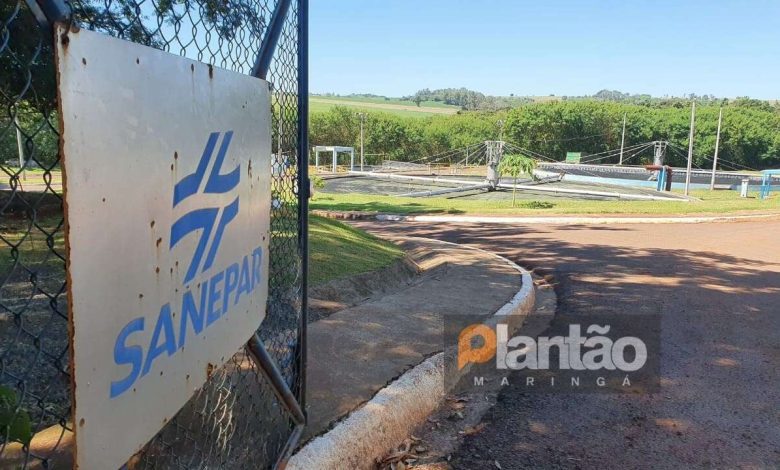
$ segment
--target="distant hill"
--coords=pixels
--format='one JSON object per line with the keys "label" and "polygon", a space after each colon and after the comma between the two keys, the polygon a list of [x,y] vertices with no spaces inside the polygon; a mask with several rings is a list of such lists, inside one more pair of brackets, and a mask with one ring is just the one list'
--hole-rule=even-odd
{"label": "distant hill", "polygon": [[456,106],[464,110],[494,111],[504,109],[511,109],[525,104],[556,101],[590,101],[588,100],[615,102],[650,106],[655,105],[672,105],[693,100],[700,104],[717,104],[732,101],[752,103],[752,107],[773,107],[777,101],[773,100],[768,101],[751,99],[747,97],[738,97],[731,100],[717,97],[711,94],[697,95],[692,93],[684,96],[670,96],[656,97],[646,94],[638,94],[626,93],[616,90],[603,89],[592,95],[574,96],[559,96],[555,95],[541,96],[525,96],[521,95],[499,96],[486,95],[480,92],[463,88],[450,88],[431,90],[426,88],[418,91],[414,94],[403,98],[408,101],[429,103],[433,102]]}
{"label": "distant hill", "polygon": [[759,100],[746,97],[739,97],[731,99],[719,98],[713,95],[696,95],[655,97],[645,94],[633,94],[604,89],[592,95],[576,96],[560,96],[556,95],[536,96],[492,96],[464,88],[423,89],[410,96],[395,98],[369,94],[336,95],[332,94],[310,95],[310,111],[315,113],[327,111],[335,106],[346,106],[367,111],[381,111],[403,116],[418,117],[447,114],[455,114],[461,111],[495,111],[512,109],[528,104],[567,101],[601,101],[655,107],[687,107],[691,100],[704,105],[718,105],[730,103],[761,110],[780,112],[779,100]]}

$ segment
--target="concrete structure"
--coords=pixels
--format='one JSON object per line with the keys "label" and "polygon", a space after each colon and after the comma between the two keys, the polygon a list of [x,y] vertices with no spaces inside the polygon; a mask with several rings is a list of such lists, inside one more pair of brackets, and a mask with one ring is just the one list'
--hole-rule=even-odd
{"label": "concrete structure", "polygon": [[314,146],[315,160],[315,167],[319,172],[319,154],[327,152],[332,154],[332,172],[337,172],[337,157],[339,153],[350,153],[350,171],[354,170],[355,151],[353,147],[334,146]]}
{"label": "concrete structure", "polygon": [[455,342],[442,333],[444,325],[457,324],[457,318],[472,317],[475,322],[495,322],[499,317],[513,329],[522,324],[534,306],[536,293],[530,273],[505,258],[479,249],[431,239],[405,237],[401,245],[422,271],[419,280],[403,289],[340,311],[309,325],[309,363],[307,371],[308,436],[323,434],[307,443],[288,462],[287,469],[373,469],[374,460],[406,437],[437,408],[461,375],[470,369],[457,369]]}
{"label": "concrete structure", "polygon": [[772,170],[766,170],[762,171],[762,182],[760,191],[760,195],[761,199],[765,199],[769,197],[769,194],[772,189],[772,177],[780,178],[780,169],[774,169]]}
{"label": "concrete structure", "polygon": [[486,180],[493,190],[497,187],[500,179],[500,175],[498,168],[503,155],[504,143],[503,141],[485,141],[486,150],[487,172]]}

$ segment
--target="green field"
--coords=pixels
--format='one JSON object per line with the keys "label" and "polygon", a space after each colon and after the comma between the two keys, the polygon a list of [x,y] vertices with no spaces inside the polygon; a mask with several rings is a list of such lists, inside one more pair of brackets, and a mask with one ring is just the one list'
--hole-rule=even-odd
{"label": "green field", "polygon": [[[311,96],[311,98],[336,100],[341,101],[351,101],[357,103],[371,103],[391,105],[417,106],[414,101],[396,98],[369,96]],[[458,106],[449,105],[439,101],[421,101],[421,107],[431,108],[429,107],[438,108],[459,110]]]}
{"label": "green field", "polygon": [[60,256],[65,256],[63,223],[61,215],[37,218],[35,226],[27,220],[16,218],[6,218],[0,225],[0,236],[2,240],[0,244],[0,272],[7,274],[14,264],[15,257],[23,267],[16,268],[22,273],[25,267],[37,267],[42,266],[46,269],[61,269],[63,265],[62,260],[53,254],[49,246],[49,243]]}
{"label": "green field", "polygon": [[[309,106],[311,113],[324,112],[335,106],[346,106],[355,108],[361,111],[382,111],[401,116],[410,117],[423,117],[440,114],[454,114],[461,110],[459,106],[446,104],[440,101],[422,101],[418,107],[414,101],[388,97],[355,95],[341,96],[310,95]],[[534,102],[540,103],[562,100],[557,96],[530,96],[517,98],[527,98]]]}
{"label": "green field", "polygon": [[380,111],[407,117],[424,117],[443,114],[456,114],[460,108],[433,101],[423,101],[419,107],[413,101],[409,101],[391,98],[386,99],[379,97],[337,96],[310,96],[309,101],[310,113],[326,112],[335,106],[346,106],[362,111]]}
{"label": "green field", "polygon": [[[382,268],[402,257],[403,253],[397,246],[334,220],[313,216],[310,219],[310,284],[315,285],[334,279]],[[63,261],[51,253],[45,234],[41,230],[33,228],[26,237],[28,228],[25,220],[9,219],[0,226],[0,235],[6,241],[0,244],[0,272],[7,273],[13,265],[14,255],[10,244],[16,245],[16,255],[27,268],[43,268],[48,272],[61,273]],[[38,219],[38,225],[41,229],[53,234],[51,243],[61,256],[65,256],[64,233],[61,226],[62,221],[60,216],[48,216]]]}
{"label": "green field", "polygon": [[760,200],[754,197],[741,199],[737,191],[714,191],[700,190],[691,192],[699,201],[685,202],[667,201],[628,201],[624,200],[604,201],[583,200],[527,201],[518,201],[517,206],[511,208],[511,200],[476,200],[437,198],[406,198],[360,194],[321,194],[309,204],[312,209],[343,211],[372,211],[394,214],[453,214],[526,215],[601,214],[659,215],[668,214],[712,214],[780,211],[780,194],[774,194],[767,200]]}
{"label": "green field", "polygon": [[367,233],[333,220],[315,216],[311,216],[309,221],[310,233],[310,247],[309,280],[310,285],[315,285],[335,279],[383,268],[402,257],[403,253],[396,245],[379,239]]}

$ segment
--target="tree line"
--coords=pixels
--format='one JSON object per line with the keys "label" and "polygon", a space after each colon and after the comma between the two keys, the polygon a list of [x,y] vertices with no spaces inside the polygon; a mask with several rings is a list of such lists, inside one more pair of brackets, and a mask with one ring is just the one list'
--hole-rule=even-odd
{"label": "tree line", "polygon": [[[555,160],[564,160],[566,152],[573,151],[595,154],[620,147],[623,116],[626,116],[626,147],[655,140],[668,140],[674,149],[667,150],[667,164],[684,165],[688,144],[690,117],[690,103],[681,101],[643,105],[613,101],[577,100],[526,104],[512,109],[493,112],[464,112],[454,115],[440,115],[424,118],[406,117],[380,112],[368,112],[365,124],[364,147],[371,163],[386,159],[412,161],[485,141],[498,139],[503,126],[503,139]],[[719,109],[723,105],[723,122],[719,155],[725,169],[760,169],[780,167],[780,110],[764,101],[740,99],[729,102],[703,101],[697,104],[694,140],[694,165],[704,168],[710,167],[715,145]],[[310,141],[312,145],[339,145],[359,147],[360,122],[356,113],[347,107],[334,107],[330,111],[313,114],[310,120]],[[632,157],[628,164],[648,163],[651,159],[650,151]],[[616,156],[605,159],[600,163],[618,163]]]}
{"label": "tree line", "polygon": [[[372,112],[368,111],[364,124],[364,146],[367,163],[376,164],[385,159],[404,161],[412,161],[496,138],[498,130],[495,119],[500,116],[506,117],[506,113],[485,113],[479,112],[450,115],[438,115],[425,118],[400,116],[384,112]],[[325,112],[314,113],[310,116],[309,129],[311,146],[320,145],[350,146],[359,149],[360,138],[360,122],[358,114],[350,107],[336,106]]]}
{"label": "tree line", "polygon": [[[503,138],[519,146],[557,160],[563,160],[568,151],[583,152],[592,154],[619,148],[623,116],[626,115],[626,146],[657,140],[669,140],[678,150],[667,151],[667,162],[674,165],[683,165],[688,143],[690,103],[677,102],[651,106],[609,101],[583,100],[527,104],[508,110],[463,112],[453,115],[437,115],[425,118],[400,116],[383,112],[367,112],[365,123],[365,151],[371,164],[386,159],[411,161],[499,138],[501,130],[498,122],[503,122]],[[722,160],[724,169],[760,169],[780,167],[780,113],[775,106],[763,101],[740,99],[723,104],[723,123],[719,156]],[[25,131],[26,153],[45,165],[56,164],[57,134],[52,130],[58,121],[54,112],[45,113],[22,101],[16,107],[18,122]],[[326,112],[312,114],[310,118],[310,145],[337,145],[359,147],[360,121],[354,109],[337,106]],[[697,107],[694,147],[694,164],[703,168],[710,167],[715,145],[718,112],[722,102],[700,103]],[[0,155],[3,161],[17,159],[16,135],[11,115],[0,118]],[[632,158],[628,163],[637,164],[649,161],[649,151]],[[604,159],[601,163],[617,163],[617,157]]]}
{"label": "tree line", "polygon": [[[720,105],[729,103],[728,99],[719,98],[711,94],[698,95],[693,93],[678,97],[671,96],[655,97],[648,94],[637,94],[627,93],[616,90],[603,89],[592,95],[574,96],[559,96],[551,95],[544,97],[516,96],[512,94],[508,96],[492,96],[462,87],[431,90],[427,88],[417,91],[415,94],[402,98],[414,102],[419,106],[426,101],[433,101],[460,107],[463,111],[487,111],[508,110],[525,104],[554,101],[606,101],[640,105],[653,107],[684,106],[693,101],[703,105]],[[747,97],[738,97],[735,101],[742,103],[750,103],[751,106],[769,110],[780,110],[780,105]]]}
{"label": "tree line", "polygon": [[510,97],[486,95],[480,92],[461,87],[462,88],[451,88],[431,90],[426,88],[418,91],[413,95],[404,97],[401,99],[412,101],[420,106],[422,102],[429,101],[439,102],[450,105],[459,106],[462,110],[473,111],[495,111],[503,109],[509,109],[527,103],[533,102],[532,98],[509,96]]}

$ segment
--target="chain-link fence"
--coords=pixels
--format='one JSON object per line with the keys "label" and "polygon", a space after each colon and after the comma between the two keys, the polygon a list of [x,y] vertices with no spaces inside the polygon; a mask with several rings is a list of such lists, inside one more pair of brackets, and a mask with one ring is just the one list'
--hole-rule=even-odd
{"label": "chain-link fence", "polygon": [[[300,409],[290,411],[290,396],[295,405],[303,407],[304,337],[306,216],[306,169],[298,154],[306,155],[306,0],[73,0],[59,4],[56,0],[6,0],[0,6],[0,217],[0,467],[69,468],[74,448],[72,433],[66,270],[56,84],[51,27],[44,21],[58,6],[65,19],[81,27],[142,44],[241,73],[265,77],[273,86],[273,172],[268,313],[253,342],[211,375],[209,381],[165,427],[128,464],[128,468],[269,468],[289,453],[300,430]],[[122,430],[108,430],[121,439]]]}

